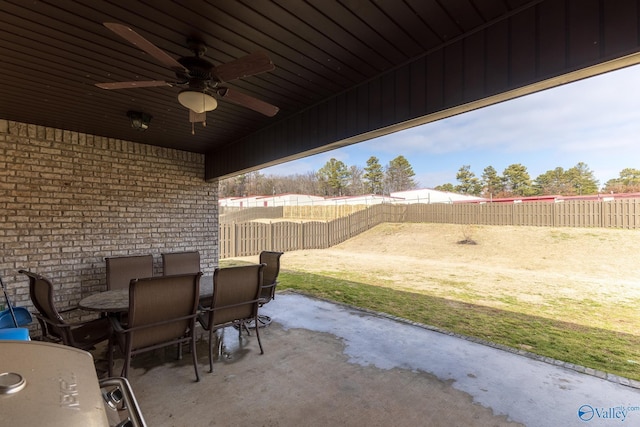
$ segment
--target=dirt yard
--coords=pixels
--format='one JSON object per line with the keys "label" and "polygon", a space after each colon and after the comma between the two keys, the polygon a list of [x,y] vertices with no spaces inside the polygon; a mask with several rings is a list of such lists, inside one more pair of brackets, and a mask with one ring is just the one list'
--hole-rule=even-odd
{"label": "dirt yard", "polygon": [[[504,307],[513,299],[530,305],[532,309],[561,311],[566,300],[590,305],[635,308],[640,304],[640,231],[613,229],[488,226],[468,226],[444,224],[388,224],[383,224],[333,248],[287,252],[282,259],[282,268],[338,276],[352,281],[365,277],[373,279],[369,283],[409,290],[419,290],[433,295],[466,301],[471,300],[491,306]],[[620,330],[634,329],[632,325],[622,325]],[[471,240],[476,244],[460,244],[464,240]],[[576,321],[572,313],[568,312],[569,320]],[[563,313],[555,313],[554,317],[563,318]]]}

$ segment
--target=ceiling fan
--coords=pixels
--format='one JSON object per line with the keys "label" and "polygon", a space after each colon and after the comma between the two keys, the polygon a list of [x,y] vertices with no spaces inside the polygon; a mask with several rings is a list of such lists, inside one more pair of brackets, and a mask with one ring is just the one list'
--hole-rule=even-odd
{"label": "ceiling fan", "polygon": [[187,39],[188,47],[194,55],[175,59],[130,28],[124,25],[116,23],[103,23],[104,26],[150,55],[161,63],[175,72],[176,81],[141,81],[96,83],[95,85],[104,89],[126,89],[152,87],[173,86],[184,87],[178,95],[178,101],[190,111],[190,122],[205,122],[205,115],[207,111],[213,111],[217,106],[219,98],[258,112],[269,117],[274,117],[278,113],[279,108],[261,100],[221,85],[225,82],[274,70],[275,66],[264,52],[253,53],[228,63],[215,66],[203,57],[206,50],[206,45],[202,40],[195,38]]}

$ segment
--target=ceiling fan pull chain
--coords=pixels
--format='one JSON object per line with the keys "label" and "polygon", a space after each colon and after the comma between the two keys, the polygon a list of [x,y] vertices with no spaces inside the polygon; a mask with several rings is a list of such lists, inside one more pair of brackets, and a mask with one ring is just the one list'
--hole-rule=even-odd
{"label": "ceiling fan pull chain", "polygon": [[192,135],[196,134],[195,133],[195,127],[194,123],[199,122],[203,124],[203,127],[206,127],[206,112],[201,113],[197,113],[191,110],[189,110],[189,120],[192,124]]}

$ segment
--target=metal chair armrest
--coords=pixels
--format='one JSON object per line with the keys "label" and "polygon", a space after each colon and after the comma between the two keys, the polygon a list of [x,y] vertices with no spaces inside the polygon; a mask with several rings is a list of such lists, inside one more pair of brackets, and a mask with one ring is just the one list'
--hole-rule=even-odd
{"label": "metal chair armrest", "polygon": [[223,306],[215,307],[216,308],[208,307],[204,307],[202,311],[204,312],[208,312],[222,310],[239,306],[243,306],[261,301],[259,297],[258,299],[250,300],[235,304],[231,304]]}
{"label": "metal chair armrest", "polygon": [[57,311],[60,313],[67,313],[81,309],[77,306],[75,307],[71,307],[66,309],[60,310]]}
{"label": "metal chair armrest", "polygon": [[115,333],[126,334],[134,331],[143,330],[148,328],[155,327],[176,322],[181,320],[194,319],[197,317],[198,313],[196,313],[185,316],[174,318],[152,323],[139,326],[131,328],[126,328],[121,324],[117,318],[110,316],[110,319]]}
{"label": "metal chair armrest", "polygon": [[54,322],[46,317],[42,315],[38,312],[34,312],[33,314],[39,321],[43,322],[47,325],[56,326],[54,327],[63,328],[69,328],[74,325],[73,324],[67,323],[60,323]]}
{"label": "metal chair armrest", "polygon": [[124,328],[117,315],[112,314],[108,317],[111,323],[113,330],[114,333],[118,333],[120,334],[125,333],[126,329],[127,328]]}
{"label": "metal chair armrest", "polygon": [[264,285],[261,286],[261,289],[267,289],[278,286],[276,285],[280,282],[276,281],[270,284]]}
{"label": "metal chair armrest", "polygon": [[[259,301],[261,305],[268,303],[271,299],[275,299],[275,288],[279,283],[277,280],[267,285],[262,285],[261,288],[261,297],[260,295]],[[268,297],[262,295],[265,292],[269,292],[269,293]]]}

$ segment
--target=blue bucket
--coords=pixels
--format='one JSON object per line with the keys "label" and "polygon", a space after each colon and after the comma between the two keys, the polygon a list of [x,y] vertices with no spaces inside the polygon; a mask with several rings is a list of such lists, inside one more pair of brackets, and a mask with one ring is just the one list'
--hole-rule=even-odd
{"label": "blue bucket", "polygon": [[[26,308],[22,307],[12,307],[14,313],[18,324],[18,327],[27,325],[32,322],[32,318],[29,312]],[[0,312],[0,329],[9,328],[16,328],[10,309],[6,309]]]}
{"label": "blue bucket", "polygon": [[13,340],[26,341],[30,341],[29,329],[25,328],[16,328],[12,328],[0,329],[0,340]]}

